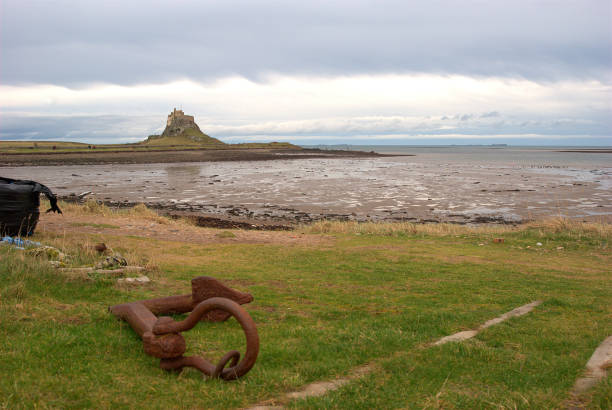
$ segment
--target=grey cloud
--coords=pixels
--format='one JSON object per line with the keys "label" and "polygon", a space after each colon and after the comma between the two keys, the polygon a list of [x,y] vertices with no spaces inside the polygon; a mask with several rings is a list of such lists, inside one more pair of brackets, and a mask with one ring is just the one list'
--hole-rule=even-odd
{"label": "grey cloud", "polygon": [[[226,142],[250,140],[253,135],[258,140],[276,140],[303,141],[315,139],[331,143],[348,139],[352,141],[366,140],[362,136],[373,135],[379,139],[385,135],[392,139],[402,136],[436,136],[454,134],[470,137],[522,134],[532,134],[555,136],[588,135],[593,138],[611,135],[611,129],[606,117],[596,121],[577,118],[551,118],[546,120],[506,119],[482,119],[474,118],[467,123],[459,118],[443,120],[438,118],[383,116],[378,117],[329,118],[281,122],[223,123],[200,124],[203,131]],[[142,140],[151,134],[160,132],[164,126],[157,116],[111,115],[90,115],[68,116],[2,112],[2,125],[0,140],[66,140],[95,143],[132,142]]]}
{"label": "grey cloud", "polygon": [[412,2],[398,1],[372,2],[364,1],[310,2],[234,1],[99,2],[3,0],[0,7],[1,80],[3,84],[48,83],[75,86],[97,82],[125,84],[159,82],[180,78],[203,80],[234,74],[262,80],[267,73],[312,74],[328,75],[381,72],[424,72],[493,76],[519,76],[540,80],[564,78],[596,78],[608,81],[612,56],[611,18],[609,2],[596,0],[547,2],[541,1],[446,1]]}
{"label": "grey cloud", "polygon": [[146,116],[94,115],[81,115],[75,116],[30,114],[3,112],[0,116],[2,120],[2,127],[0,131],[0,140],[67,140],[81,142],[104,143],[127,142],[135,139],[140,140],[151,134],[159,132],[164,128],[160,126],[160,119]]}
{"label": "grey cloud", "polygon": [[492,111],[490,112],[484,113],[480,115],[480,118],[492,118],[499,117],[500,115],[500,113],[496,111]]}

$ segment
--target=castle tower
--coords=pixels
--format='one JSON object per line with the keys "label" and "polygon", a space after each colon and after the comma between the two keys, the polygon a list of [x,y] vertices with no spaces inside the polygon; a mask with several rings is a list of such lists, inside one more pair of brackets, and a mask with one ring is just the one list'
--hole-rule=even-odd
{"label": "castle tower", "polygon": [[189,129],[194,130],[198,133],[204,135],[201,131],[196,123],[195,124],[194,116],[187,115],[186,116],[182,110],[177,110],[175,107],[172,112],[168,116],[167,120],[167,124],[162,136],[174,136],[182,134]]}

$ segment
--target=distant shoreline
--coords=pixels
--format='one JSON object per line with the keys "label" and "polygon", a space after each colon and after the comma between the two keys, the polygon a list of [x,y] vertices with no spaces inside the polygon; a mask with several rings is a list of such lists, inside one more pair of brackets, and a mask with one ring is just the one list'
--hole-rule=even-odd
{"label": "distant shoreline", "polygon": [[579,153],[595,153],[599,154],[604,153],[612,153],[612,149],[569,149],[565,150],[555,150],[555,152],[560,152]]}
{"label": "distant shoreline", "polygon": [[3,153],[0,162],[0,167],[25,166],[51,166],[74,165],[169,163],[180,162],[246,161],[261,161],[287,159],[327,158],[363,158],[401,156],[411,156],[406,154],[391,155],[372,152],[335,150],[324,150],[308,148],[294,149],[249,148],[251,149],[199,149],[140,151],[107,151],[73,152],[15,153]]}

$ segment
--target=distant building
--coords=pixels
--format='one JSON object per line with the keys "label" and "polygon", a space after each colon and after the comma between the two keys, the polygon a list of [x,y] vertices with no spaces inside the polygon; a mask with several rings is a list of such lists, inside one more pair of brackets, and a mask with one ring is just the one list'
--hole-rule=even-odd
{"label": "distant building", "polygon": [[168,116],[167,122],[167,126],[169,126],[176,118],[176,120],[180,120],[182,122],[191,122],[195,124],[194,117],[194,116],[185,115],[183,111],[181,110],[177,110],[175,107],[174,109]]}
{"label": "distant building", "polygon": [[196,123],[195,124],[194,116],[185,115],[183,111],[175,109],[168,115],[166,127],[161,136],[175,136],[187,133],[192,136],[204,136]]}

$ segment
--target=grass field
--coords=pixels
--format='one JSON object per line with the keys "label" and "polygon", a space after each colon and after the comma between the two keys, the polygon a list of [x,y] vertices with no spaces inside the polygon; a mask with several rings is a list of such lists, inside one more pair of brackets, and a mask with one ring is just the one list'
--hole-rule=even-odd
{"label": "grass field", "polygon": [[89,153],[112,152],[141,152],[161,150],[225,149],[251,149],[255,148],[266,149],[297,149],[298,147],[292,144],[282,142],[260,143],[225,144],[217,140],[209,139],[210,141],[202,142],[194,141],[186,137],[178,136],[180,137],[167,137],[155,139],[138,143],[120,144],[93,144],[72,142],[50,141],[0,141],[0,153],[9,154],[71,153]]}
{"label": "grass field", "polygon": [[[580,224],[560,221],[517,228],[471,228],[448,225],[395,225],[323,223],[284,233],[290,244],[241,242],[240,230],[232,237],[219,231],[219,241],[205,244],[166,241],[134,235],[122,235],[112,211],[66,206],[65,219],[84,214],[99,215],[98,220],[88,224],[106,233],[81,232],[87,223],[74,224],[74,231],[57,232],[39,228],[33,239],[58,247],[71,256],[73,266],[92,264],[97,258],[90,245],[101,241],[121,252],[131,263],[148,267],[153,284],[139,288],[119,286],[114,279],[69,277],[41,261],[4,245],[0,249],[0,406],[45,408],[121,407],[130,408],[239,408],[261,403],[280,404],[293,408],[560,408],[567,404],[572,386],[597,345],[612,333],[612,275],[611,230],[608,225]],[[199,372],[188,369],[179,375],[159,370],[157,359],[144,355],[141,341],[128,325],[118,321],[106,311],[110,305],[152,297],[189,293],[189,279],[199,275],[213,276],[233,287],[254,294],[255,301],[245,306],[257,324],[261,341],[260,357],[251,372],[238,381],[203,380]],[[230,348],[243,349],[243,335],[234,319],[222,324],[201,323],[185,335],[189,354],[201,354],[215,361]],[[311,382],[344,377],[363,364],[370,364],[374,371],[320,397],[289,401],[282,396]],[[470,340],[431,347],[436,339],[462,330],[473,329],[488,320],[536,299],[543,302],[533,312],[489,328]],[[612,381],[610,374],[596,389],[578,398],[588,408],[612,408]],[[141,209],[129,215],[179,231],[185,222],[165,220]]]}

